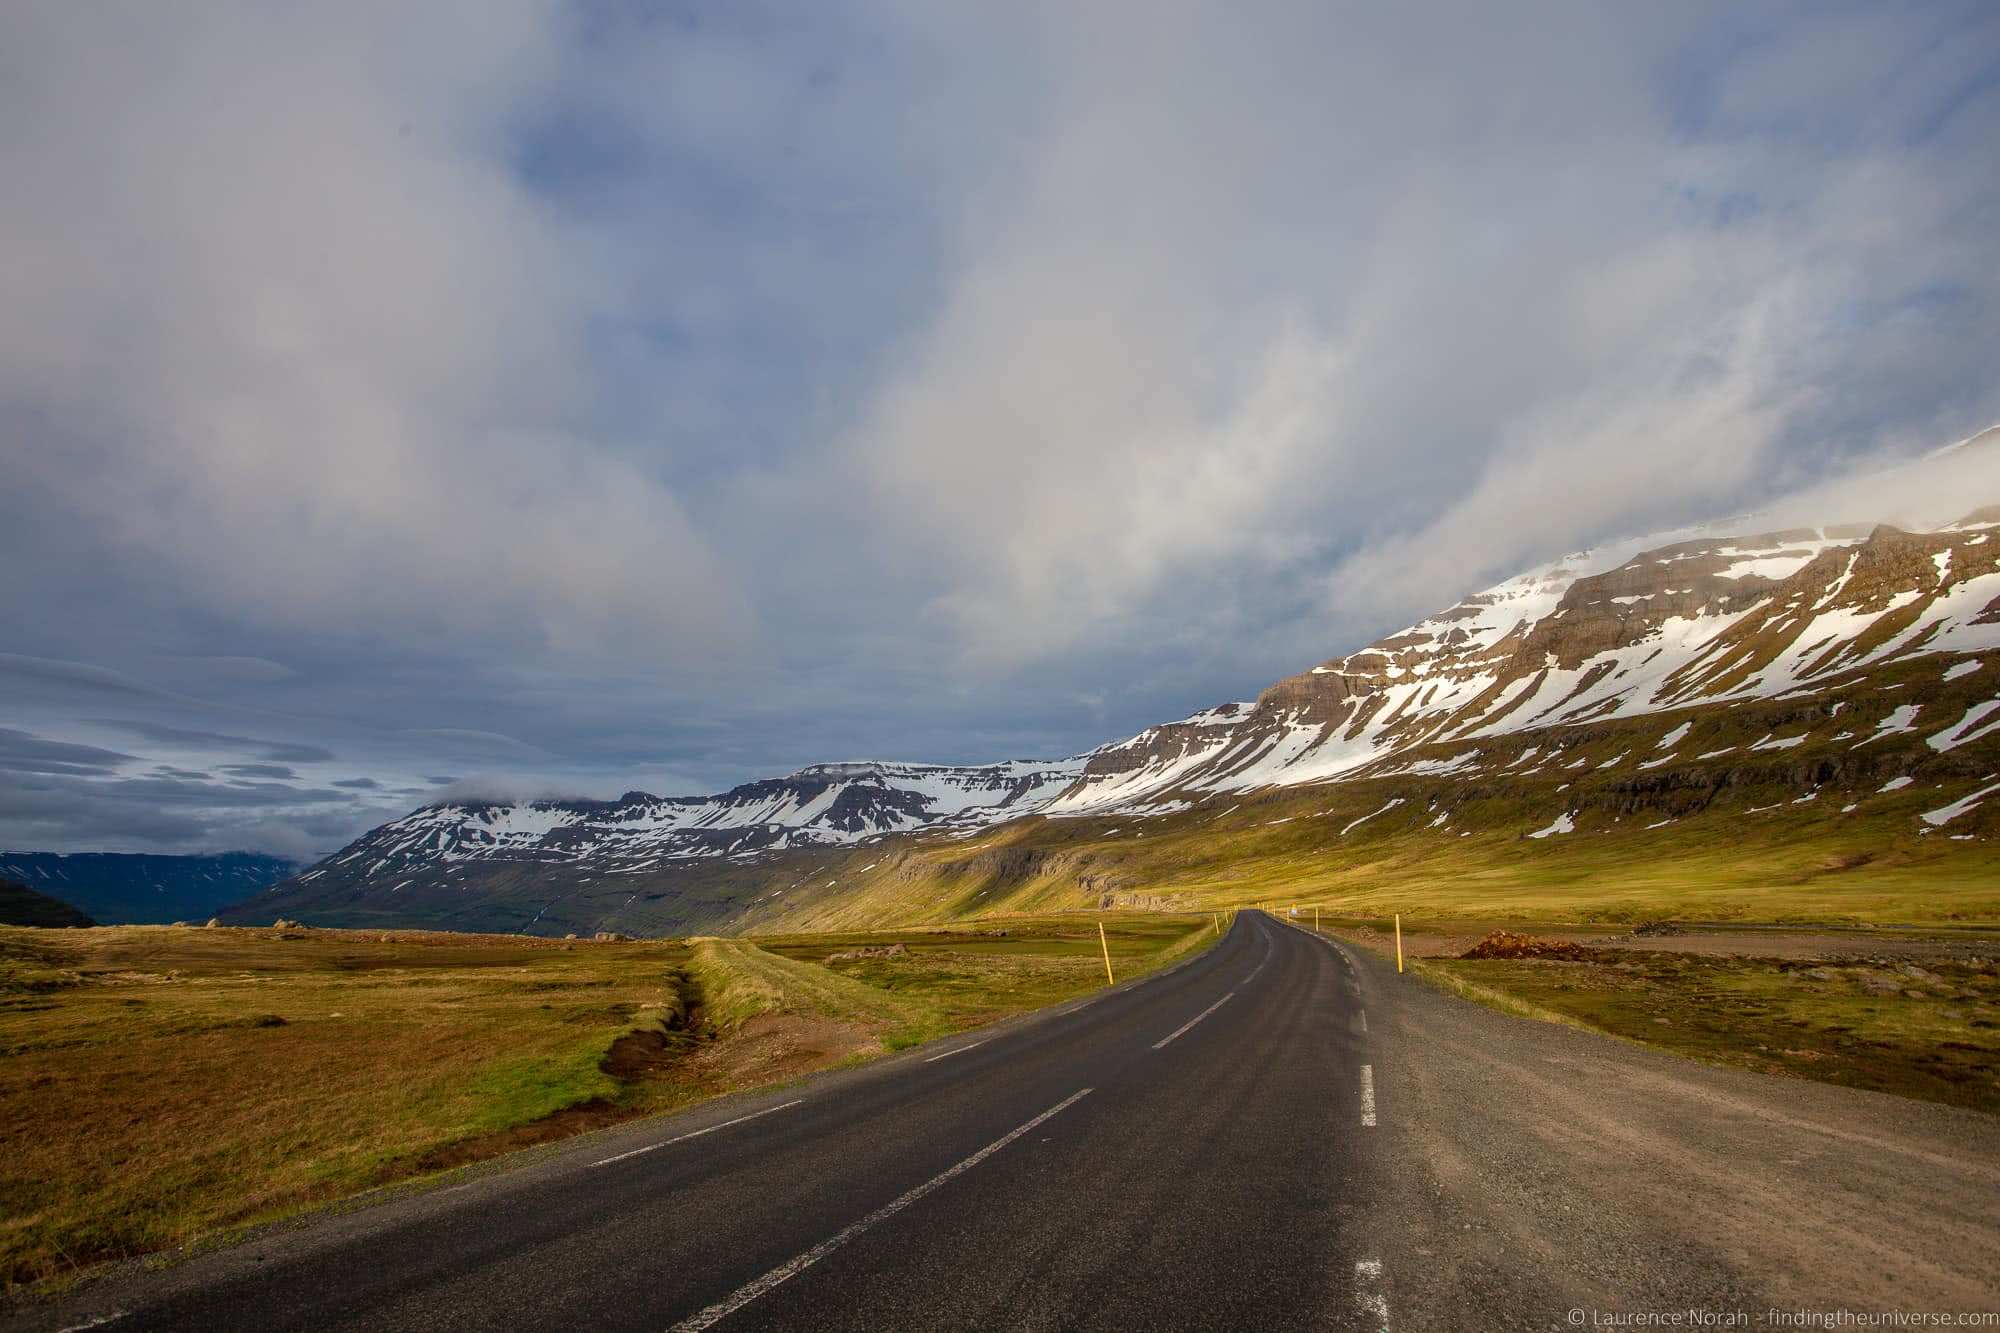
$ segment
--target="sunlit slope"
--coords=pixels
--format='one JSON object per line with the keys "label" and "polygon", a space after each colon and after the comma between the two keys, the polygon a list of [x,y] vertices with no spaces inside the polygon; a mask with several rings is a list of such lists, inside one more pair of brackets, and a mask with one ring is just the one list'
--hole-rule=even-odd
{"label": "sunlit slope", "polygon": [[1718,702],[1658,715],[1431,744],[1411,753],[1398,773],[1253,793],[1211,795],[1172,815],[1025,820],[969,838],[858,852],[778,884],[749,904],[735,926],[804,928],[1084,907],[1332,904],[1351,911],[1626,920],[1660,916],[1870,922],[2000,922],[2000,730],[1986,731],[2000,669],[1975,656],[1936,656],[1852,673],[1807,698]]}
{"label": "sunlit slope", "polygon": [[1411,765],[1475,760],[1415,752],[1433,744],[1657,714],[1710,703],[1805,697],[1847,681],[1855,670],[1941,654],[2000,650],[2000,530],[1982,510],[1942,531],[1914,534],[1889,527],[1804,529],[1579,553],[1499,585],[1356,653],[1336,658],[1269,687],[1255,702],[1223,706],[1094,752],[1075,786],[1042,809],[1055,815],[1178,809],[1192,797],[1410,770]]}

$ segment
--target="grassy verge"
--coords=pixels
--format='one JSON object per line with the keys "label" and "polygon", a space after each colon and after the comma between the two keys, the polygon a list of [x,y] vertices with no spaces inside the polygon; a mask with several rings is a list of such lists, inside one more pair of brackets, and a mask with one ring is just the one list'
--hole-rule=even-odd
{"label": "grassy verge", "polygon": [[709,1023],[723,1032],[739,1031],[754,1018],[770,1015],[819,1018],[849,1025],[876,1037],[885,1049],[899,1049],[950,1032],[954,1027],[937,1007],[917,997],[873,986],[817,964],[785,957],[745,940],[712,938],[696,941],[689,969],[699,984]]}
{"label": "grassy verge", "polygon": [[[599,943],[436,933],[131,927],[73,930],[0,929],[0,1278],[6,1289],[64,1280],[97,1262],[169,1249],[203,1237],[514,1148],[889,1049],[1102,985],[1093,922],[1072,921],[967,937],[927,932],[763,941],[765,949],[730,941]],[[1194,918],[1109,918],[1121,980],[1201,941]]]}
{"label": "grassy verge", "polygon": [[[882,934],[773,935],[759,940],[763,947],[786,956],[814,962],[883,991],[921,1001],[936,1010],[951,1029],[967,1028],[1012,1013],[1063,1002],[1104,986],[1105,975],[1095,916],[1069,915],[995,917],[966,927],[944,927],[901,932],[885,947]],[[1215,938],[1209,915],[1120,913],[1104,916],[1114,976],[1121,983],[1147,975],[1205,946]]]}
{"label": "grassy verge", "polygon": [[1408,959],[1407,965],[1410,972],[1438,987],[1458,996],[1514,1016],[1601,1031],[1593,1025],[1566,1014],[1533,1003],[1521,996],[1460,974],[1447,965],[1419,959]]}

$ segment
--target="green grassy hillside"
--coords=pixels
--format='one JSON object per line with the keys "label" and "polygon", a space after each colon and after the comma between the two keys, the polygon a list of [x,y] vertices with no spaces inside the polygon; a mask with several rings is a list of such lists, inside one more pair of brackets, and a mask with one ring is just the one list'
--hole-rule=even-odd
{"label": "green grassy hillside", "polygon": [[726,929],[826,929],[957,920],[1004,912],[1146,907],[1187,910],[1314,901],[1366,916],[1400,910],[1439,917],[1628,921],[1656,917],[1839,923],[2000,924],[2000,795],[1972,800],[2000,779],[2000,732],[1944,751],[1927,743],[1992,693],[1991,670],[1943,683],[1944,659],[1916,660],[1795,700],[1760,700],[1426,747],[1398,759],[1402,772],[1315,786],[1210,796],[1171,816],[1023,820],[968,838],[933,837],[821,856],[788,874],[778,862],[765,889],[740,905]]}

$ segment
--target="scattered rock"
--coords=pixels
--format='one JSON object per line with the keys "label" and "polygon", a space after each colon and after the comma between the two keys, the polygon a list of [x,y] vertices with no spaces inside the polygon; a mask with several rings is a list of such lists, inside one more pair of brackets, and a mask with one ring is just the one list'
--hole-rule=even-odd
{"label": "scattered rock", "polygon": [[833,953],[824,960],[827,964],[875,958],[890,958],[907,956],[909,951],[903,943],[894,943],[887,946],[875,947],[866,947]]}
{"label": "scattered rock", "polygon": [[621,933],[608,931],[599,931],[592,937],[597,942],[629,942],[631,937]]}
{"label": "scattered rock", "polygon": [[1465,959],[1536,959],[1570,961],[1587,961],[1594,956],[1594,951],[1567,940],[1549,939],[1504,931],[1494,931],[1460,956]]}
{"label": "scattered rock", "polygon": [[575,941],[578,937],[574,932],[565,934],[563,939],[569,941]]}
{"label": "scattered rock", "polygon": [[219,928],[221,925],[219,918],[211,917],[205,924],[205,928]]}
{"label": "scattered rock", "polygon": [[1645,921],[1634,927],[1630,934],[1635,937],[1676,937],[1685,935],[1687,931],[1670,921]]}

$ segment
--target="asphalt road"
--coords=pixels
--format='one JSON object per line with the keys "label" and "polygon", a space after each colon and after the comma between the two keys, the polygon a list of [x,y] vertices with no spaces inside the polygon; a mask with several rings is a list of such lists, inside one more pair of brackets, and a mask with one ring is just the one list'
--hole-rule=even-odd
{"label": "asphalt road", "polygon": [[1401,979],[1374,957],[1246,912],[1221,943],[1174,970],[1092,999],[778,1091],[603,1132],[501,1163],[458,1184],[266,1231],[160,1272],[127,1271],[8,1322],[21,1327],[233,1329],[1193,1329],[1568,1328],[1644,1310],[1789,1308],[2000,1309],[2000,1137],[1993,1119],[1866,1094],[1692,1065],[1621,1043],[1495,1014]]}

